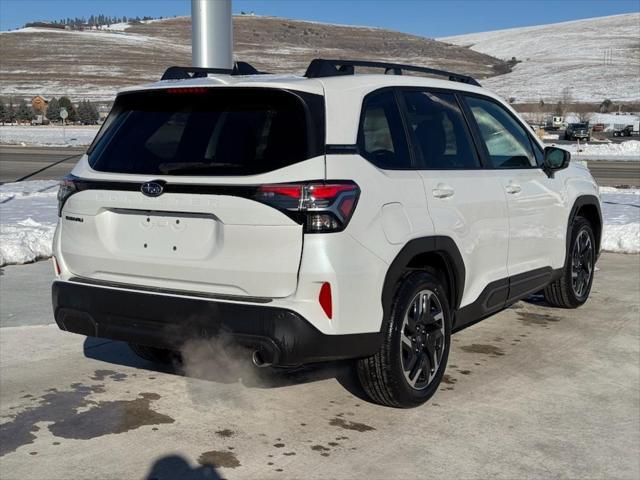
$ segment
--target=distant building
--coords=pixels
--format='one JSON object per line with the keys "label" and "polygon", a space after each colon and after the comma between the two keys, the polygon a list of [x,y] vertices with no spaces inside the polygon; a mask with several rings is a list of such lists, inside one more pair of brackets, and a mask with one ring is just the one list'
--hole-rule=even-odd
{"label": "distant building", "polygon": [[111,109],[111,105],[104,104],[100,104],[97,108],[99,117],[99,122],[101,123],[105,120],[109,113]]}
{"label": "distant building", "polygon": [[36,96],[31,99],[31,104],[36,113],[45,114],[46,114],[46,111],[49,100],[39,95]]}

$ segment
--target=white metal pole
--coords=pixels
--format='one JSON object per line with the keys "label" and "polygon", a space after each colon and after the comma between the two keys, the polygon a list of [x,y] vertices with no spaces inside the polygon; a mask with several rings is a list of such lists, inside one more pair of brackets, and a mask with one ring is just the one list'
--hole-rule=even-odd
{"label": "white metal pole", "polygon": [[192,0],[192,66],[197,67],[232,69],[233,65],[233,28],[232,21],[231,0]]}

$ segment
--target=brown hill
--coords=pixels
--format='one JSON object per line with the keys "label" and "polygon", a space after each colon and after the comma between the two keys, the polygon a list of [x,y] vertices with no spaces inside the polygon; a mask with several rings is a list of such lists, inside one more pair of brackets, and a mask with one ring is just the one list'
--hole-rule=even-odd
{"label": "brown hill", "polygon": [[[93,31],[74,31],[39,28],[30,28],[1,33],[0,38],[0,94],[28,97],[37,94],[48,96],[70,95],[75,100],[83,99],[100,100],[111,98],[120,87],[157,80],[168,65],[190,65],[190,17],[178,17],[131,25],[125,29]],[[303,73],[311,58],[319,57],[356,58],[412,63],[446,69],[483,78],[508,71],[504,61],[472,50],[413,35],[375,28],[335,25],[259,16],[234,16],[234,51],[236,58],[246,61],[265,71]]]}

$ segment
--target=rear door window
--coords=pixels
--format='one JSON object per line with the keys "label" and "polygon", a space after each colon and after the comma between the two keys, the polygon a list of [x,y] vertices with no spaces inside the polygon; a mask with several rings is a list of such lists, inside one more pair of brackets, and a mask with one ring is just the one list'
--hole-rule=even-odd
{"label": "rear door window", "polygon": [[408,123],[413,136],[416,155],[425,169],[471,169],[480,168],[480,163],[467,126],[454,94],[414,90],[406,90],[403,95]]}
{"label": "rear door window", "polygon": [[358,143],[361,155],[375,165],[383,169],[413,169],[401,116],[393,91],[387,90],[371,94],[364,101],[362,117],[359,134]]}
{"label": "rear door window", "polygon": [[247,175],[268,172],[324,154],[324,104],[322,96],[271,89],[245,88],[198,88],[140,92],[122,95],[118,98],[105,127],[89,150],[89,162],[92,168],[99,171],[138,174],[169,175]]}
{"label": "rear door window", "polygon": [[532,146],[531,140],[524,126],[517,122],[513,116],[495,102],[473,96],[466,96],[466,101],[474,117],[488,152],[492,168],[525,168],[538,167]]}

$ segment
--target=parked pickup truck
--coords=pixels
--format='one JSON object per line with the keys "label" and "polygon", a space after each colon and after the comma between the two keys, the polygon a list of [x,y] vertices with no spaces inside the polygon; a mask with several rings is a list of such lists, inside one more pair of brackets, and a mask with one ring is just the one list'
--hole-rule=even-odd
{"label": "parked pickup truck", "polygon": [[567,126],[565,131],[564,140],[574,140],[578,139],[583,140],[590,141],[591,133],[588,123],[572,123]]}

